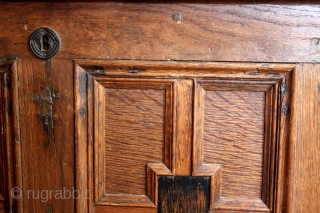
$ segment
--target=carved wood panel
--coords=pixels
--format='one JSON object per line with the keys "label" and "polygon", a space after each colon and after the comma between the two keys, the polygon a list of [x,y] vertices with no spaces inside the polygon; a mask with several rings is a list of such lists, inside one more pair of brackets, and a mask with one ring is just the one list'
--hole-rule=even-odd
{"label": "carved wood panel", "polygon": [[89,189],[89,200],[81,199],[77,201],[77,212],[115,212],[136,212],[143,207],[145,212],[157,212],[159,200],[159,179],[169,175],[168,180],[178,175],[202,177],[209,181],[208,197],[209,201],[205,211],[219,212],[240,211],[278,212],[287,205],[291,195],[286,193],[291,187],[290,179],[283,188],[285,179],[291,175],[292,142],[289,133],[293,128],[290,110],[294,105],[291,99],[294,80],[295,64],[198,63],[122,61],[86,61],[77,60],[75,67],[75,92],[77,151],[77,189]]}

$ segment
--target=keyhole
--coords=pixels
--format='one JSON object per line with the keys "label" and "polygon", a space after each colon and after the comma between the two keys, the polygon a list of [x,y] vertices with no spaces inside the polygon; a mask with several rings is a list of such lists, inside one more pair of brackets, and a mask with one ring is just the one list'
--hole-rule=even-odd
{"label": "keyhole", "polygon": [[45,34],[42,38],[40,44],[41,42],[41,51],[46,52],[49,50],[49,37],[46,35]]}

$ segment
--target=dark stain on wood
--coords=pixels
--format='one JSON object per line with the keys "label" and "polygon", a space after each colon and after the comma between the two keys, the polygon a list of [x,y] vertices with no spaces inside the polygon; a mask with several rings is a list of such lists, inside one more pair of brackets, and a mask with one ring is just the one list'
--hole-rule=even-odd
{"label": "dark stain on wood", "polygon": [[45,142],[45,145],[48,146],[50,141],[53,140],[54,128],[53,109],[53,105],[57,98],[57,91],[51,89],[49,84],[47,83],[43,89],[40,95],[37,92],[34,97],[30,96],[31,99],[38,101],[40,108],[40,112],[42,113],[37,115],[40,122],[48,137],[48,141]]}
{"label": "dark stain on wood", "polygon": [[50,83],[51,79],[52,71],[51,60],[49,59],[47,60],[43,60],[42,63],[42,69],[44,74],[45,82],[45,86],[41,88],[42,92],[41,90],[40,95],[37,91],[34,95],[29,95],[29,98],[38,102],[40,110],[40,114],[36,115],[47,137],[45,141],[44,140],[44,145],[45,147],[49,147],[50,142],[51,143],[55,145],[54,128],[54,105],[55,101],[59,98],[57,90],[53,89]]}
{"label": "dark stain on wood", "polygon": [[182,14],[178,13],[179,14],[175,14],[172,16],[173,20],[178,22],[179,20],[180,22],[184,19],[183,18]]}
{"label": "dark stain on wood", "polygon": [[15,61],[17,60],[17,57],[13,55],[5,55],[4,57],[0,57],[0,66],[3,66],[10,65]]}
{"label": "dark stain on wood", "polygon": [[269,72],[271,73],[267,73],[266,75],[273,78],[277,78],[281,76],[279,73],[275,73]]}
{"label": "dark stain on wood", "polygon": [[287,92],[287,88],[286,84],[282,84],[280,88],[281,95],[283,95]]}
{"label": "dark stain on wood", "polygon": [[83,118],[85,118],[87,115],[87,106],[85,105],[83,105],[80,110],[80,113]]}
{"label": "dark stain on wood", "polygon": [[290,108],[289,105],[286,105],[282,107],[282,111],[285,116],[288,116],[290,112]]}
{"label": "dark stain on wood", "polygon": [[90,74],[97,77],[98,76],[103,76],[107,75],[105,73],[104,67],[102,66],[92,65],[94,66],[84,67],[83,67],[87,72],[92,73]]}
{"label": "dark stain on wood", "polygon": [[145,71],[145,70],[138,69],[136,68],[131,68],[133,69],[129,69],[128,72],[128,73],[132,73],[133,74]]}
{"label": "dark stain on wood", "polygon": [[82,72],[80,75],[79,82],[80,80],[80,84],[79,87],[80,85],[79,91],[81,95],[81,97],[86,97],[87,95],[87,91],[88,87],[87,86],[87,78],[88,80],[87,72]]}
{"label": "dark stain on wood", "polygon": [[259,69],[257,69],[254,71],[247,74],[251,75],[259,75],[260,74]]}
{"label": "dark stain on wood", "polygon": [[319,45],[320,43],[320,38],[313,38],[309,40],[312,41],[310,42],[314,45]]}
{"label": "dark stain on wood", "polygon": [[11,82],[10,75],[6,75],[6,78],[4,78],[4,83],[3,81],[4,85],[2,85],[6,88],[11,88]]}
{"label": "dark stain on wood", "polygon": [[209,177],[203,177],[181,176],[161,176],[158,180],[158,213],[181,213],[179,212],[188,213],[205,213],[209,212],[209,207],[210,189],[209,191],[210,184]]}

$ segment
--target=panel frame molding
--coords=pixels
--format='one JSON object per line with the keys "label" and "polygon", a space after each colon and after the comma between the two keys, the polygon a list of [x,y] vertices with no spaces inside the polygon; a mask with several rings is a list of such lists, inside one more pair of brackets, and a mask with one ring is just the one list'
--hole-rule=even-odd
{"label": "panel frame molding", "polygon": [[[76,126],[76,156],[86,155],[85,158],[76,157],[76,183],[77,189],[89,189],[94,195],[87,200],[77,200],[77,212],[84,212],[83,209],[93,212],[97,209],[102,212],[106,209],[123,208],[128,207],[118,205],[113,207],[94,206],[102,194],[97,194],[93,189],[95,184],[102,184],[99,181],[95,182],[92,168],[96,160],[92,159],[93,139],[87,135],[92,133],[93,124],[90,117],[92,106],[85,110],[81,110],[82,105],[88,105],[95,98],[87,92],[93,89],[94,85],[91,81],[107,78],[114,79],[118,78],[135,81],[150,79],[176,79],[177,81],[194,80],[194,88],[199,82],[206,87],[205,82],[212,82],[208,87],[221,90],[238,90],[240,85],[243,90],[258,91],[267,91],[266,102],[268,101],[277,107],[277,111],[270,111],[266,110],[266,114],[273,114],[266,122],[272,122],[272,126],[264,130],[272,133],[265,136],[265,140],[270,140],[275,137],[279,138],[276,151],[270,159],[263,159],[269,163],[263,173],[264,181],[270,179],[271,173],[276,175],[275,181],[270,180],[275,189],[274,193],[264,189],[263,198],[272,211],[278,213],[290,207],[292,195],[292,167],[294,148],[293,140],[295,115],[295,96],[297,64],[256,63],[218,62],[193,62],[159,61],[117,60],[75,60],[75,92]],[[246,209],[241,207],[217,208],[215,204],[220,200],[220,182],[222,170],[221,165],[211,164],[203,164],[194,147],[189,161],[191,170],[189,175],[196,176],[207,176],[211,178],[210,207],[214,212],[229,210],[240,211]],[[156,191],[154,179],[163,173],[151,170],[148,164],[149,175],[147,179],[154,183],[153,187],[148,187],[148,196],[154,203],[156,200]],[[175,169],[180,159],[174,156],[183,156],[172,152],[172,168],[168,168],[163,174],[168,175],[175,175]],[[266,207],[250,208],[251,211],[270,211]],[[143,206],[136,206],[152,212],[156,206]],[[278,94],[282,84],[286,84],[286,91]],[[197,146],[195,136],[191,134],[193,147]],[[179,150],[178,144],[173,143],[172,151]],[[81,118],[81,111],[86,111],[87,118]],[[274,164],[274,158],[278,159],[276,166],[269,166]],[[196,123],[194,120],[193,125],[194,133],[196,128]],[[229,87],[221,86],[228,83]],[[249,200],[243,203],[250,204]],[[270,173],[272,168],[276,170]],[[176,126],[173,131],[177,131]]]}
{"label": "panel frame molding", "polygon": [[[253,203],[251,199],[236,199],[234,200],[230,198],[221,197],[213,203],[212,202],[209,208],[219,210],[237,210],[260,211],[262,212],[267,211],[272,211],[272,205],[274,186],[274,181],[272,177],[274,177],[275,173],[273,165],[275,164],[275,152],[277,129],[277,113],[278,109],[277,105],[278,99],[278,81],[240,81],[217,80],[214,79],[210,80],[201,80],[195,82],[195,100],[194,104],[195,116],[194,129],[193,170],[194,174],[197,174],[199,170],[204,170],[201,168],[210,166],[210,164],[205,164],[203,158],[203,145],[204,115],[204,102],[205,91],[248,91],[265,92],[266,96],[265,105],[265,135],[263,152],[262,193],[261,200],[257,199]],[[233,203],[231,205],[227,203]],[[222,169],[223,174],[223,166]]]}
{"label": "panel frame molding", "polygon": [[[172,152],[174,140],[174,129],[175,112],[174,93],[176,80],[170,79],[146,79],[112,78],[98,77],[92,76],[75,63],[75,105],[76,113],[76,135],[77,143],[76,152],[77,171],[81,172],[76,175],[77,188],[82,188],[81,192],[85,192],[88,189],[89,195],[88,200],[92,202],[96,206],[106,206],[154,208],[157,204],[157,189],[153,187],[158,186],[155,177],[159,175],[172,175],[171,171],[173,167]],[[130,89],[156,89],[165,91],[165,107],[164,154],[163,158],[164,162],[154,163],[149,163],[146,167],[146,195],[112,194],[105,193],[105,138],[103,133],[105,126],[105,88]],[[88,208],[89,213],[94,210],[81,198],[77,203],[77,209]],[[86,183],[82,182],[84,179],[84,172],[89,172],[86,180],[88,188],[84,188]],[[85,154],[87,159],[83,158]],[[88,165],[86,169],[84,165]],[[152,185],[150,181],[154,181]],[[81,181],[83,185],[80,186]]]}
{"label": "panel frame molding", "polygon": [[[21,162],[20,130],[19,120],[18,87],[18,76],[17,67],[18,59],[14,56],[8,56],[4,57],[0,57],[0,80],[2,81],[0,85],[1,94],[0,98],[2,98],[0,105],[0,110],[2,121],[0,121],[1,132],[0,137],[2,137],[3,144],[0,144],[1,157],[3,165],[0,165],[3,177],[0,177],[3,185],[2,185],[0,193],[0,212],[22,211],[22,196],[18,199],[14,199],[11,195],[11,190],[15,187],[22,189]],[[19,191],[13,195],[19,196]]]}

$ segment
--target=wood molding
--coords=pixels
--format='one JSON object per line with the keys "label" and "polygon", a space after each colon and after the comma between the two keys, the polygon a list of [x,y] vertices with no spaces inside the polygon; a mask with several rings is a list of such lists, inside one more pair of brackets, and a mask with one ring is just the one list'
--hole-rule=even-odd
{"label": "wood molding", "polygon": [[19,115],[18,92],[17,62],[17,58],[13,56],[7,56],[9,57],[0,58],[0,129],[3,129],[0,133],[0,199],[0,211],[11,212],[14,208],[21,212],[22,208],[22,198],[18,199],[14,199],[11,195],[11,191],[14,187],[18,187],[21,189],[22,184],[21,173],[21,159],[20,136]]}
{"label": "wood molding", "polygon": [[163,164],[161,163],[149,163],[147,169],[147,195],[154,205],[155,206],[159,205],[158,204],[158,177],[161,176],[173,176],[172,172]]}

